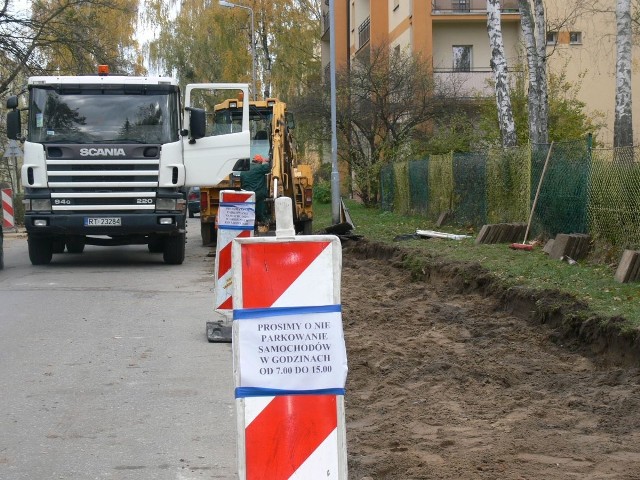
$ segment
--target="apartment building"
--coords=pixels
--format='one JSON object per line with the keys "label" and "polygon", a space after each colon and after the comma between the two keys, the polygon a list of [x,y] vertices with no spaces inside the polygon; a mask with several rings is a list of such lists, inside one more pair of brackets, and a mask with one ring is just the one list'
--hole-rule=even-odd
{"label": "apartment building", "polygon": [[[486,0],[335,0],[336,68],[347,67],[358,58],[369,55],[373,45],[384,44],[391,48],[406,51],[420,56],[431,63],[435,76],[461,86],[462,93],[470,96],[478,94],[493,95],[485,80],[493,78],[490,66],[491,57],[486,24]],[[576,13],[578,0],[554,0],[546,2],[549,30],[547,37],[550,71],[565,72],[568,81],[582,84],[578,98],[586,103],[588,112],[601,114],[606,126],[597,139],[606,144],[613,143],[613,119],[615,103],[615,16],[613,2],[602,0],[603,6],[611,11]],[[515,70],[525,65],[523,50],[518,0],[501,0],[501,10],[503,39],[509,68]],[[329,0],[324,0],[323,34],[321,40],[322,61],[326,76],[329,69]],[[640,70],[634,76],[633,87],[636,100],[634,111],[634,138],[640,139]]]}

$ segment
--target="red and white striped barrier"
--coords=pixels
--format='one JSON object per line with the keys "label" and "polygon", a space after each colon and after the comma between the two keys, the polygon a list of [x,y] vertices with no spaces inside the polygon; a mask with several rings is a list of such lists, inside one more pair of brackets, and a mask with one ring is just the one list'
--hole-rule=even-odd
{"label": "red and white striped barrier", "polygon": [[215,283],[215,310],[222,315],[222,319],[206,322],[207,341],[228,343],[232,341],[231,311],[233,303],[232,297],[233,289],[232,284],[233,278],[231,253],[232,241],[236,238],[252,237],[255,224],[255,193],[246,191],[224,190],[220,192],[220,202],[216,220],[217,230],[216,256],[214,269]]}
{"label": "red and white striped barrier", "polygon": [[13,202],[13,194],[12,189],[2,189],[1,193],[2,205],[3,222],[2,227],[4,229],[15,229],[14,211]]}
{"label": "red and white striped barrier", "polygon": [[232,308],[232,281],[231,242],[236,238],[253,236],[255,221],[255,192],[224,190],[220,192],[220,202],[216,221],[217,225],[217,237],[215,267],[215,277],[216,281],[215,294],[215,310],[230,312]]}
{"label": "red and white striped barrier", "polygon": [[233,241],[232,255],[233,269],[233,338],[234,368],[238,417],[238,446],[239,478],[245,480],[306,480],[347,479],[346,437],[344,415],[344,388],[347,371],[347,365],[340,306],[341,248],[338,238],[330,235],[295,237],[292,220],[284,221],[292,227],[281,228],[280,214],[284,211],[291,217],[291,199],[279,197],[276,202],[277,237],[238,238]]}

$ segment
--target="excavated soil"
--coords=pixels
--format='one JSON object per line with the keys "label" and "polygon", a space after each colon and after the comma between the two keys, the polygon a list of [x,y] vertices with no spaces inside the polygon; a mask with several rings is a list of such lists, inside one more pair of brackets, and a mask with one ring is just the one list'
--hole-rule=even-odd
{"label": "excavated soil", "polygon": [[[406,269],[399,268],[402,252],[361,242],[352,242],[344,248],[342,300],[349,369],[345,399],[350,480],[412,479],[640,479],[640,369],[631,340],[618,339],[610,332],[575,326],[563,319],[583,306],[567,304],[565,297],[536,299],[525,293],[508,294],[488,280],[476,266],[446,265],[424,269],[419,280]],[[546,310],[539,305],[565,305]]]}

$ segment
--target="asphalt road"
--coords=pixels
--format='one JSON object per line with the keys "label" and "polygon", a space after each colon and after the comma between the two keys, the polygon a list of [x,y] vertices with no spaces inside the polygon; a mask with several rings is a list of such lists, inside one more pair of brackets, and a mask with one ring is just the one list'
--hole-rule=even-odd
{"label": "asphalt road", "polygon": [[207,343],[205,321],[216,319],[213,309],[213,257],[206,256],[210,249],[201,246],[199,219],[189,219],[186,261],[182,266],[164,265],[161,254],[150,254],[145,246],[109,247],[87,247],[82,255],[55,254],[51,265],[34,267],[29,262],[25,235],[5,236],[5,269],[0,272],[0,479],[14,480],[25,479],[236,479],[236,423],[233,390],[231,345]]}

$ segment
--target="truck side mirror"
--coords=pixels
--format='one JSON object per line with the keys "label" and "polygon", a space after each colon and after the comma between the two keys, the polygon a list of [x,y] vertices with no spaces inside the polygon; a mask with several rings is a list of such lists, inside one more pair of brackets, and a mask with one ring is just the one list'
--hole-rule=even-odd
{"label": "truck side mirror", "polygon": [[192,142],[198,139],[205,137],[206,133],[206,117],[204,109],[190,107],[188,109],[190,113],[190,119],[189,123],[190,127],[190,141]]}
{"label": "truck side mirror", "polygon": [[21,136],[21,118],[20,111],[17,110],[13,110],[7,113],[7,135],[8,139],[13,140],[20,140]]}
{"label": "truck side mirror", "polygon": [[21,133],[21,119],[20,112],[21,111],[17,110],[18,106],[18,96],[11,96],[7,98],[6,104],[8,109],[11,110],[7,114],[6,120],[7,130],[7,135],[8,139],[13,140],[19,140]]}

